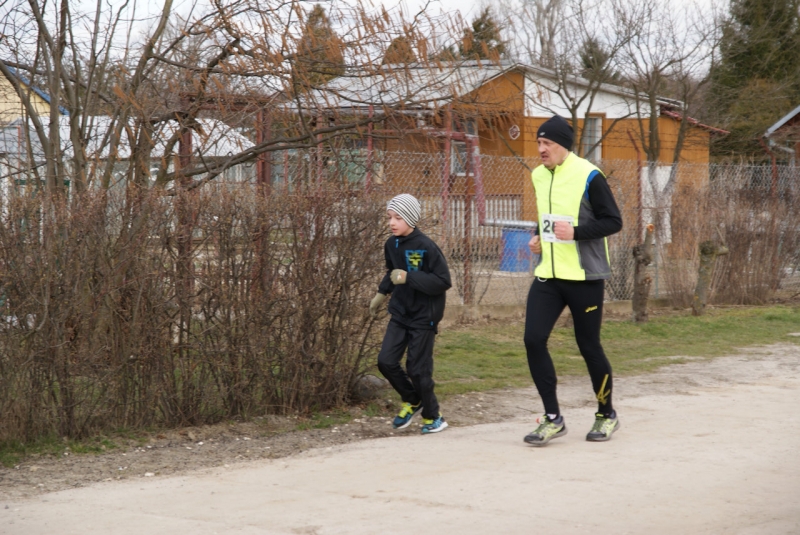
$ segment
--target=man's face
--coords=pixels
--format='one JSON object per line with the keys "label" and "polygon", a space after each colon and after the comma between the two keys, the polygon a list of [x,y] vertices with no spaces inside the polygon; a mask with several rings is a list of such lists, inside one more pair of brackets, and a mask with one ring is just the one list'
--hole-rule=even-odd
{"label": "man's face", "polygon": [[566,158],[569,152],[566,148],[555,142],[545,138],[538,138],[537,142],[539,154],[545,167],[552,170],[558,165],[560,165]]}

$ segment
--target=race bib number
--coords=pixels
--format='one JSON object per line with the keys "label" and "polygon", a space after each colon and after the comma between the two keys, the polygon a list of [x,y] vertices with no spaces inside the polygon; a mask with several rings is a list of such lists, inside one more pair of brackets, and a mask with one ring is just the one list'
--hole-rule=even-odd
{"label": "race bib number", "polygon": [[554,224],[558,221],[565,221],[570,223],[570,225],[574,226],[574,216],[548,214],[542,214],[542,226],[540,230],[541,239],[543,242],[556,243],[566,243],[564,244],[574,243],[574,240],[561,240],[556,238],[554,231]]}

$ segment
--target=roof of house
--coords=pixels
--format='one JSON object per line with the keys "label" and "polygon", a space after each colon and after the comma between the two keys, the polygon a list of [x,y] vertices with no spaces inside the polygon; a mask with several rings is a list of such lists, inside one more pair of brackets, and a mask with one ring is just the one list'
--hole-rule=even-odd
{"label": "roof of house", "polygon": [[[520,69],[528,75],[552,80],[559,79],[560,75],[556,72],[550,69],[540,66],[517,63],[516,68]],[[637,94],[633,91],[623,86],[607,83],[601,83],[596,87],[600,91],[631,99],[636,98]],[[571,84],[583,87],[587,87],[591,84],[595,83],[588,79],[577,75],[567,75],[566,80]],[[657,103],[664,105],[679,108],[683,107],[683,102],[676,100],[663,97],[657,97]],[[640,99],[647,100],[647,97],[639,96]]]}
{"label": "roof of house", "polygon": [[784,116],[770,127],[763,136],[769,138],[774,134],[780,129],[800,114],[800,106],[797,107]]}
{"label": "roof of house", "polygon": [[[452,102],[457,96],[466,96],[491,81],[514,71],[521,72],[534,83],[543,79],[559,80],[557,72],[542,67],[515,62],[466,61],[454,66],[433,63],[402,65],[385,65],[375,72],[364,73],[358,70],[353,70],[333,79],[323,87],[287,105],[291,109],[342,109],[363,110],[369,107],[395,109],[433,109]],[[636,94],[627,88],[603,82],[597,90],[630,99],[635,98]],[[579,76],[569,76],[567,82],[587,88],[591,82]],[[658,103],[671,107],[682,107],[682,102],[659,97]]]}
{"label": "roof of house", "polygon": [[514,69],[514,65],[469,61],[452,68],[430,64],[385,65],[375,72],[365,74],[355,70],[333,79],[322,88],[313,91],[289,105],[289,109],[365,109],[371,106],[382,108],[402,108],[421,109],[434,108],[451,102],[454,95],[467,95],[491,80]]}
{"label": "roof of house", "polygon": [[[28,78],[20,74],[18,70],[7,65],[6,64],[6,68],[22,83],[30,88],[35,93],[39,96],[49,104],[51,103],[51,97],[41,89],[34,85],[32,85]],[[69,115],[69,111],[64,107],[59,105],[59,110],[62,115]]]}
{"label": "roof of house", "polygon": [[[209,118],[199,118],[192,142],[192,153],[207,158],[220,158],[241,152],[254,146],[253,142],[222,121]],[[105,136],[113,126],[111,116],[91,116],[86,130],[87,138],[86,151],[89,158],[107,159],[111,149]],[[176,121],[161,123],[162,127],[154,132],[155,141],[153,150],[151,154],[153,158],[160,158],[164,156],[167,140],[180,128]],[[17,126],[24,123],[19,120],[3,129],[3,134],[0,138],[0,153],[14,154],[18,152],[20,146],[25,146],[16,138],[25,133],[18,134]],[[72,155],[73,147],[70,138],[69,117],[61,116],[59,126],[62,149],[67,156]],[[130,158],[130,144],[127,134],[127,129],[122,129],[120,142],[116,148],[117,159],[124,160]],[[31,134],[32,151],[37,159],[44,156],[38,137]],[[177,145],[173,151],[177,153]]]}
{"label": "roof of house", "polygon": [[[208,118],[198,118],[192,141],[192,154],[199,154],[207,158],[218,158],[238,153],[254,146],[252,142],[229,125],[216,119]],[[113,127],[111,116],[95,116],[90,118],[89,132],[87,146],[87,151],[92,157],[107,158],[110,148],[107,143],[103,144],[106,133]],[[160,128],[154,132],[154,147],[152,153],[152,157],[162,157],[166,148],[166,143],[178,130],[180,125],[175,121],[160,122]],[[117,148],[117,158],[122,159],[130,158],[130,144],[127,134],[127,130],[123,128],[121,132],[121,138]],[[60,123],[61,138],[66,145],[67,150],[73,150],[69,139],[69,122],[63,117]]]}
{"label": "roof of house", "polygon": [[[686,117],[687,121],[692,125],[697,127],[708,131],[714,134],[726,135],[730,133],[729,131],[722,129],[714,127],[701,123],[697,120],[691,117]],[[675,119],[679,121],[683,119],[682,114],[668,109],[662,108],[660,114]]]}

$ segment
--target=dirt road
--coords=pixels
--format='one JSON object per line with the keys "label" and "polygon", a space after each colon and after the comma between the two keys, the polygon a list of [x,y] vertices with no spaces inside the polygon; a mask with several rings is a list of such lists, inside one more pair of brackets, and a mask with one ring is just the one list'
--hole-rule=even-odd
{"label": "dirt road", "polygon": [[623,427],[609,443],[587,443],[584,438],[593,418],[588,379],[565,381],[559,389],[570,434],[541,449],[527,447],[521,440],[534,424],[525,408],[538,409],[532,388],[487,395],[474,411],[492,410],[509,416],[500,422],[451,428],[439,435],[421,436],[416,432],[308,450],[295,456],[246,462],[172,476],[139,477],[0,502],[0,533],[7,534],[240,534],[393,534],[446,533],[473,534],[557,533],[562,535],[591,533],[638,534],[800,534],[800,345],[777,345],[733,356],[672,366],[652,375],[615,379],[616,403]]}

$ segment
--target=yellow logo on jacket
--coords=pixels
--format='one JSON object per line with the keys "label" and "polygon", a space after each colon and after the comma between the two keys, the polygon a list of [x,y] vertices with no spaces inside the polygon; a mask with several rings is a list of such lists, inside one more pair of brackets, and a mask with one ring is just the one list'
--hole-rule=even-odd
{"label": "yellow logo on jacket", "polygon": [[422,266],[424,253],[427,251],[423,250],[406,250],[405,254],[408,271],[419,271]]}

